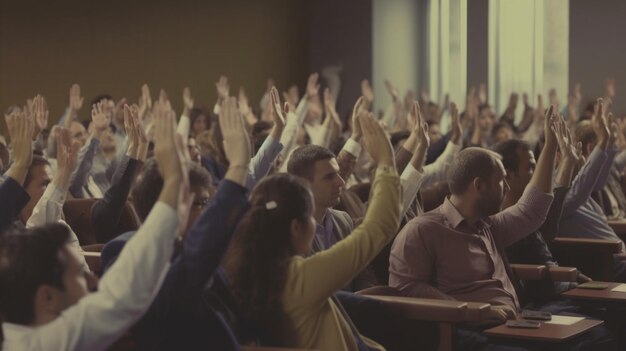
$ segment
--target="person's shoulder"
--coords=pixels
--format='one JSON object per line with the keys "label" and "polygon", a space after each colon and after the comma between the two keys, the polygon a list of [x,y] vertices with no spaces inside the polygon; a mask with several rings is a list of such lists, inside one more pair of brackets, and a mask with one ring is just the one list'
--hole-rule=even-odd
{"label": "person's shoulder", "polygon": [[334,219],[339,220],[350,223],[354,222],[353,221],[349,214],[347,212],[335,209],[329,209],[329,213],[331,214]]}

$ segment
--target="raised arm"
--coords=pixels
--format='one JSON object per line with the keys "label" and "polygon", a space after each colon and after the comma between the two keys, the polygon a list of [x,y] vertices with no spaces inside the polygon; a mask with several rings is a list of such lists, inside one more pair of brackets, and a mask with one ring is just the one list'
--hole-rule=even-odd
{"label": "raised arm", "polygon": [[346,142],[342,149],[337,156],[337,160],[339,167],[339,174],[346,182],[354,170],[357,160],[362,150],[360,143],[363,133],[359,115],[367,112],[366,107],[366,100],[364,97],[360,97],[356,102],[353,108],[352,115],[352,133],[350,138]]}
{"label": "raised arm", "polygon": [[90,133],[91,133],[91,137],[88,143],[79,151],[78,160],[78,165],[71,178],[69,188],[69,192],[76,198],[83,198],[83,188],[87,182],[90,173],[92,168],[94,158],[100,147],[100,141],[109,127],[110,123],[110,117],[105,111],[104,103],[99,102],[91,108],[92,121]]}
{"label": "raised arm", "polygon": [[[40,328],[40,339],[34,342],[54,349],[105,350],[134,323],[138,320],[150,305],[165,276],[173,250],[174,237],[181,223],[185,223],[190,204],[189,184],[182,154],[183,150],[175,142],[175,122],[173,113],[162,116],[156,115],[155,138],[155,156],[159,170],[164,180],[164,185],[159,198],[143,225],[125,247],[120,256],[100,282],[98,291],[87,296],[65,311],[60,318]],[[68,336],[60,339],[59,334]]]}
{"label": "raised arm", "polygon": [[189,87],[185,87],[183,90],[183,102],[184,106],[177,128],[177,133],[181,135],[184,142],[186,145],[188,139],[191,125],[190,116],[191,111],[194,106],[194,100],[191,94]]}
{"label": "raised arm", "polygon": [[410,114],[415,121],[411,134],[415,136],[416,142],[416,146],[409,164],[404,170],[401,175],[402,191],[402,201],[403,205],[401,214],[404,215],[414,200],[423,182],[423,175],[424,171],[423,166],[427,150],[430,144],[430,140],[428,134],[428,124],[423,120],[418,103],[414,101],[411,107]]}
{"label": "raised arm", "polygon": [[125,129],[129,139],[129,146],[126,154],[121,160],[116,169],[112,179],[111,186],[105,193],[102,199],[98,200],[92,207],[92,223],[96,233],[96,237],[99,242],[106,242],[111,238],[115,229],[118,225],[123,211],[137,170],[147,158],[148,141],[138,117],[138,108],[134,105],[131,107],[125,104],[124,109]]}
{"label": "raised arm", "polygon": [[179,258],[173,263],[172,270],[176,271],[184,270],[179,277],[185,277],[177,287],[190,294],[196,295],[201,293],[203,287],[216,270],[228,246],[239,219],[246,210],[248,204],[245,187],[247,175],[246,170],[250,161],[250,143],[242,117],[238,112],[235,98],[231,98],[223,104],[219,118],[224,138],[225,153],[230,164],[223,181],[206,209],[186,235],[183,250]]}
{"label": "raised arm", "polygon": [[291,268],[297,279],[298,289],[303,294],[300,298],[306,303],[312,303],[328,298],[337,290],[342,288],[356,276],[378,253],[391,239],[395,234],[399,223],[400,205],[400,189],[399,178],[395,169],[392,149],[387,136],[371,115],[361,117],[361,125],[363,129],[365,147],[379,166],[372,186],[373,197],[363,222],[347,237],[327,250],[319,252],[307,258],[297,260]]}
{"label": "raised arm", "polygon": [[491,217],[494,231],[504,234],[496,237],[504,248],[538,229],[544,223],[553,198],[552,194],[554,165],[558,143],[556,139],[556,126],[559,120],[555,112],[555,107],[551,106],[546,113],[544,125],[546,142],[540,156],[534,173],[522,196],[516,204]]}
{"label": "raised arm", "polygon": [[32,140],[31,136],[34,128],[34,121],[33,116],[24,112],[19,113],[14,112],[9,115],[4,115],[11,140],[13,162],[6,173],[7,178],[0,186],[0,206],[0,234],[10,226],[17,218],[30,199],[28,194],[22,186],[32,162]]}

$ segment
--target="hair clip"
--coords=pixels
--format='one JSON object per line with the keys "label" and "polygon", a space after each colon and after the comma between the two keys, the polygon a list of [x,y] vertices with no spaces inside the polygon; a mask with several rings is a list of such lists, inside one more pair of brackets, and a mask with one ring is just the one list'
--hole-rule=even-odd
{"label": "hair clip", "polygon": [[270,201],[265,204],[265,208],[268,210],[271,210],[277,208],[277,203],[274,201]]}

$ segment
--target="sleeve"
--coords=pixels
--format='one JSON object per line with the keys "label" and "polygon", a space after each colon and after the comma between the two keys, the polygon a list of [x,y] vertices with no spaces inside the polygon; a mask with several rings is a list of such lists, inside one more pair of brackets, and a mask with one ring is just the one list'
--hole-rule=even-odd
{"label": "sleeve", "polygon": [[73,306],[64,311],[58,319],[37,329],[37,339],[34,343],[58,350],[105,350],[121,336],[140,318],[150,305],[163,280],[169,266],[169,260],[173,252],[173,244],[179,221],[176,211],[163,203],[157,202],[143,225],[136,234],[125,246],[118,259],[100,281],[97,292],[89,294]]}
{"label": "sleeve", "polygon": [[406,148],[402,146],[398,150],[395,154],[396,167],[399,173],[405,172],[404,171],[409,164],[411,159],[413,155],[411,151],[407,150]]}
{"label": "sleeve", "polygon": [[421,224],[414,221],[406,225],[398,235],[394,241],[391,249],[389,271],[389,286],[396,288],[404,295],[413,297],[439,299],[450,300],[455,300],[454,298],[444,293],[430,284],[433,280],[432,276],[436,266],[436,256],[437,248],[432,236],[427,235],[426,229],[420,227]]}
{"label": "sleeve", "polygon": [[274,139],[271,135],[268,135],[256,154],[251,160],[248,171],[249,175],[247,178],[247,187],[250,191],[260,179],[268,174],[275,160],[283,149],[283,145],[278,141]]}
{"label": "sleeve", "polygon": [[368,211],[362,223],[352,233],[329,249],[317,253],[307,258],[295,258],[290,269],[290,279],[294,289],[298,292],[300,300],[304,303],[313,303],[324,300],[346,285],[360,273],[367,265],[394,236],[398,227],[400,209],[399,178],[395,170],[388,167],[379,167],[372,187],[373,195]]}
{"label": "sleeve", "polygon": [[228,247],[239,220],[248,208],[247,193],[246,189],[235,183],[224,179],[215,195],[211,200],[208,206],[189,231],[186,236],[182,253],[173,264],[172,271],[184,270],[185,279],[182,286],[178,284],[177,288],[192,294],[201,293],[204,286],[217,269]]}
{"label": "sleeve", "polygon": [[107,242],[111,237],[113,232],[118,225],[128,197],[135,173],[140,164],[140,161],[125,157],[117,168],[113,178],[111,187],[105,193],[102,199],[100,199],[93,205],[92,212],[92,224],[95,230],[96,237],[99,242]]}
{"label": "sleeve", "polygon": [[625,167],[626,167],[626,150],[623,150],[617,154],[614,161],[615,165],[620,173],[622,173],[623,172]]}
{"label": "sleeve", "polygon": [[605,152],[596,147],[590,155],[587,161],[580,170],[572,182],[570,189],[566,196],[563,208],[563,216],[568,216],[574,212],[589,199],[597,181],[604,163],[608,156]]}
{"label": "sleeve", "polygon": [[527,186],[522,196],[516,204],[490,217],[492,232],[496,240],[505,248],[533,232],[535,232],[544,222],[553,199],[553,195],[544,193],[532,186]]}
{"label": "sleeve", "polygon": [[604,162],[600,171],[596,182],[593,191],[594,193],[602,190],[607,183],[609,175],[614,163],[614,160],[617,154],[617,149],[611,149],[606,152],[608,158]]}
{"label": "sleeve", "polygon": [[412,164],[408,164],[408,165],[404,170],[400,178],[402,186],[402,203],[401,218],[403,218],[409,208],[415,199],[416,196],[423,184],[424,176],[423,178],[424,173],[418,171]]}
{"label": "sleeve", "polygon": [[337,156],[337,160],[339,168],[339,173],[343,180],[347,181],[352,174],[356,165],[357,158],[358,158],[362,150],[361,145],[353,139],[349,138],[344,145],[342,149]]}
{"label": "sleeve", "polygon": [[423,182],[422,187],[429,187],[435,185],[439,181],[447,178],[447,173],[456,155],[460,152],[461,148],[460,146],[452,142],[448,142],[444,151],[434,162],[428,165],[424,166]]}
{"label": "sleeve", "polygon": [[89,270],[88,266],[82,253],[82,249],[77,236],[73,230],[63,219],[63,206],[66,196],[65,192],[58,188],[51,182],[47,187],[42,196],[33,209],[31,216],[26,223],[26,228],[31,228],[37,226],[41,226],[53,223],[58,223],[67,226],[71,234],[70,244],[75,251],[82,259],[81,263],[86,270]]}
{"label": "sleeve", "polygon": [[69,189],[70,194],[75,198],[83,198],[83,188],[87,182],[91,170],[93,165],[93,161],[100,144],[99,140],[95,138],[91,138],[89,142],[80,151],[78,157],[78,165],[71,178]]}
{"label": "sleeve", "polygon": [[189,116],[182,114],[177,127],[177,133],[179,133],[182,137],[185,144],[189,136],[191,122]]}
{"label": "sleeve", "polygon": [[11,177],[7,177],[0,185],[0,211],[0,234],[10,227],[12,223],[18,219],[22,210],[30,200],[30,197],[23,187]]}
{"label": "sleeve", "polygon": [[567,194],[569,190],[569,187],[559,187],[554,189],[554,200],[553,200],[547,215],[547,218],[539,229],[539,231],[543,237],[545,242],[549,243],[554,239],[559,230],[559,224],[561,220],[563,209],[564,201]]}

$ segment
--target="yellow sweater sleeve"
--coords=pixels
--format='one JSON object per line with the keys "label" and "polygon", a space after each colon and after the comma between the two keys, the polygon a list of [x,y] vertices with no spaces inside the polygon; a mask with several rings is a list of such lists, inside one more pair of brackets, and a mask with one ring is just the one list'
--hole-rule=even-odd
{"label": "yellow sweater sleeve", "polygon": [[310,304],[326,300],[336,291],[342,288],[356,276],[380,251],[395,235],[400,219],[400,180],[395,169],[378,167],[372,188],[373,195],[367,212],[362,223],[352,233],[329,249],[317,253],[307,258],[298,257],[293,260],[291,264],[287,286],[288,292],[298,298],[298,303],[305,304]]}

